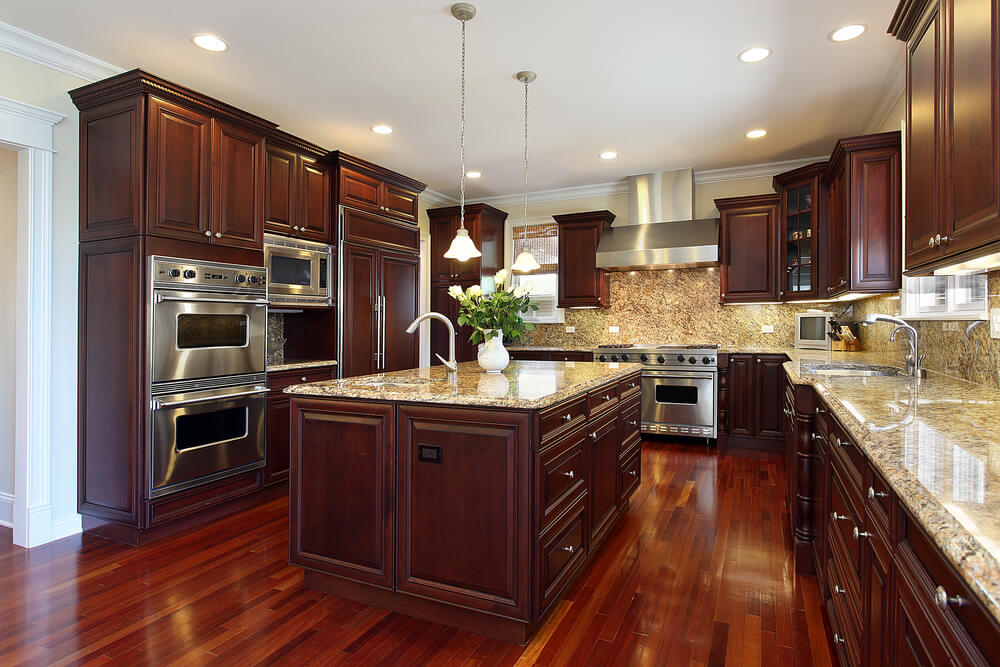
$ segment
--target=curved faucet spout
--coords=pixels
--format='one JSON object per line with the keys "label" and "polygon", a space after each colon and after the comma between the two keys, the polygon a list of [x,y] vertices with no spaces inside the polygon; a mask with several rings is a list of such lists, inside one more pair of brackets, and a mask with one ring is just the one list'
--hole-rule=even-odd
{"label": "curved faucet spout", "polygon": [[449,318],[442,314],[434,311],[429,311],[418,316],[406,329],[406,333],[411,335],[415,332],[422,322],[429,319],[437,319],[444,323],[448,330],[449,350],[449,359],[445,360],[438,354],[435,355],[445,366],[452,373],[457,372],[457,368],[458,364],[456,359],[455,342],[456,335],[454,327]]}
{"label": "curved faucet spout", "polygon": [[879,322],[886,322],[896,325],[890,336],[890,341],[895,342],[898,332],[902,331],[907,334],[910,351],[906,358],[906,368],[907,374],[913,377],[922,377],[924,373],[922,366],[924,358],[919,351],[919,335],[916,329],[903,319],[882,313],[872,313],[865,316],[863,324],[867,326]]}

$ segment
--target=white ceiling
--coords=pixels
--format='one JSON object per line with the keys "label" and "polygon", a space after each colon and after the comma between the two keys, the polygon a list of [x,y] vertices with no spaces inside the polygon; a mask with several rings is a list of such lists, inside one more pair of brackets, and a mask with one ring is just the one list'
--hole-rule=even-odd
{"label": "white ceiling", "polygon": [[[522,88],[512,75],[523,68],[540,74],[530,88],[531,191],[614,181],[630,174],[672,168],[714,169],[826,154],[838,137],[860,133],[894,87],[903,46],[884,33],[898,0],[630,0],[478,0],[478,16],[468,24],[468,169],[482,169],[484,178],[468,186],[470,198],[513,193],[521,190]],[[227,0],[176,0],[168,4],[115,0],[92,0],[69,11],[63,1],[6,2],[3,21],[126,69],[138,66],[275,121],[284,129],[326,147],[346,150],[426,182],[434,190],[456,196],[458,176],[458,94],[459,24],[450,14],[448,0],[292,0],[281,4]],[[214,55],[192,46],[190,36],[201,31],[218,34],[232,45],[228,52]],[[870,30],[853,42],[834,44],[826,35],[846,23],[864,23]],[[737,62],[737,53],[752,45],[767,45],[774,52],[768,60],[751,66]],[[397,129],[390,137],[374,135],[368,128],[386,122]],[[750,142],[743,134],[756,126],[768,129],[767,138]],[[600,161],[597,153],[609,149],[621,152],[618,160]]]}

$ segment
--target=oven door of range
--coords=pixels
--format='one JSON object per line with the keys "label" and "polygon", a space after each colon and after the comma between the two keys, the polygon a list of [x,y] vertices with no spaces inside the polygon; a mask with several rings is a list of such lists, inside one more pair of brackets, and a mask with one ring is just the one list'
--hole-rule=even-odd
{"label": "oven door of range", "polygon": [[683,371],[654,370],[642,372],[642,397],[641,418],[643,423],[694,427],[703,430],[696,435],[704,435],[706,429],[712,433],[709,437],[715,437],[717,413],[716,408],[716,373],[709,371]]}
{"label": "oven door of range", "polygon": [[265,372],[266,359],[266,326],[267,300],[258,297],[202,292],[156,289],[153,296],[152,329],[150,333],[151,363],[151,383],[158,383]]}
{"label": "oven door of range", "polygon": [[151,436],[149,464],[150,480],[148,497],[154,498],[265,465],[265,441],[266,387],[253,385],[231,387],[157,396],[151,402]]}

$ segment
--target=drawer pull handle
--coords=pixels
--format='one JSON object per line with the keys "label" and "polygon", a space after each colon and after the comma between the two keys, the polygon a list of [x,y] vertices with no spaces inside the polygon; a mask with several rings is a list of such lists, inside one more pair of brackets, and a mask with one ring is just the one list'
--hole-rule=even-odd
{"label": "drawer pull handle", "polygon": [[842,638],[838,633],[834,633],[833,640],[835,644],[844,644],[845,642],[844,638]]}
{"label": "drawer pull handle", "polygon": [[638,422],[636,420],[632,420],[627,423],[631,426],[636,427],[638,426]]}
{"label": "drawer pull handle", "polygon": [[820,438],[819,434],[815,432],[811,432],[813,433],[810,433],[810,438],[813,440],[819,440]]}
{"label": "drawer pull handle", "polygon": [[888,497],[888,492],[881,492],[875,491],[873,487],[870,486],[868,489],[868,497],[870,500],[874,500],[877,498],[884,498]]}
{"label": "drawer pull handle", "polygon": [[836,594],[842,595],[846,595],[846,589],[843,588],[838,585],[834,585],[833,592]]}
{"label": "drawer pull handle", "polygon": [[603,398],[604,401],[610,401],[611,399],[610,395],[606,394]]}
{"label": "drawer pull handle", "polygon": [[628,473],[631,476],[635,477],[638,475],[638,471],[634,470],[629,470]]}
{"label": "drawer pull handle", "polygon": [[302,376],[301,381],[302,382],[304,383],[307,382],[308,379],[307,376]]}
{"label": "drawer pull handle", "polygon": [[949,596],[942,586],[938,586],[935,591],[935,601],[938,607],[943,610],[947,609],[951,605],[961,607],[966,604],[966,600],[960,596]]}
{"label": "drawer pull handle", "polygon": [[566,547],[561,547],[561,550],[571,554],[575,552],[575,548],[572,546],[564,546]]}
{"label": "drawer pull handle", "polygon": [[570,471],[561,473],[565,476],[570,479],[574,479],[575,477],[575,471],[571,470]]}
{"label": "drawer pull handle", "polygon": [[837,521],[852,520],[849,516],[839,514],[834,510],[831,515],[833,521]]}
{"label": "drawer pull handle", "polygon": [[866,531],[860,531],[856,525],[853,530],[853,535],[855,540],[859,540],[862,537],[867,538],[871,538],[871,533]]}
{"label": "drawer pull handle", "polygon": [[835,441],[837,446],[839,447],[843,447],[844,443],[839,437],[835,437]]}
{"label": "drawer pull handle", "polygon": [[819,415],[824,413],[825,411],[820,407],[816,407],[815,410],[815,414]]}
{"label": "drawer pull handle", "polygon": [[566,414],[562,416],[563,421],[567,422],[572,420],[572,416],[571,412]]}
{"label": "drawer pull handle", "polygon": [[590,435],[591,439],[596,440],[597,440],[598,437],[596,432],[591,432]]}

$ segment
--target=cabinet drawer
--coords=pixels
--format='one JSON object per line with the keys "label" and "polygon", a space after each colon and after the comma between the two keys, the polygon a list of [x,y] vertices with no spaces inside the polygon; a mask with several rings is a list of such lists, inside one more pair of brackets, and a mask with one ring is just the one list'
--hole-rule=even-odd
{"label": "cabinet drawer", "polygon": [[854,534],[856,529],[861,530],[860,514],[849,499],[842,480],[836,470],[833,470],[831,475],[830,504],[830,522],[831,530],[839,536],[842,544],[845,548],[848,561],[845,565],[849,565],[855,577],[859,577],[861,569],[861,563],[859,541]]}
{"label": "cabinet drawer", "polygon": [[585,487],[584,445],[586,436],[582,430],[571,435],[552,448],[542,460],[541,466],[542,478],[542,488],[541,492],[543,512],[541,525],[546,528],[567,502],[584,491]]}
{"label": "cabinet drawer", "polygon": [[842,582],[835,562],[831,559],[828,563],[827,569],[831,594],[831,603],[828,608],[834,647],[841,658],[841,662],[847,665],[855,666],[860,664],[860,649],[859,636],[861,631],[860,618],[853,617],[847,597],[847,593]]}
{"label": "cabinet drawer", "polygon": [[587,396],[582,396],[546,409],[540,414],[540,424],[541,440],[543,444],[562,434],[581,426],[586,422],[587,408]]}
{"label": "cabinet drawer", "polygon": [[869,515],[877,525],[884,535],[889,535],[889,519],[891,515],[892,501],[892,493],[888,485],[878,472],[869,465],[869,483],[865,493],[866,506],[870,509]]}
{"label": "cabinet drawer", "polygon": [[641,421],[641,407],[639,402],[633,402],[622,408],[621,415],[622,424],[621,437],[623,442],[630,439],[639,437]]}
{"label": "cabinet drawer", "polygon": [[641,393],[641,378],[637,375],[621,381],[618,385],[618,394],[621,401],[625,402],[633,398],[638,399]]}
{"label": "cabinet drawer", "polygon": [[607,385],[592,391],[588,393],[588,403],[589,413],[592,417],[598,413],[602,413],[617,404],[617,385]]}
{"label": "cabinet drawer", "polygon": [[267,373],[267,384],[272,393],[280,391],[286,387],[297,384],[302,384],[333,379],[336,377],[336,366],[330,366],[318,367],[303,369]]}
{"label": "cabinet drawer", "polygon": [[620,461],[624,461],[630,459],[638,453],[641,443],[641,439],[639,436],[635,436],[630,439],[624,438],[623,439],[619,452],[619,457]]}
{"label": "cabinet drawer", "polygon": [[583,563],[586,556],[585,533],[585,519],[586,503],[581,499],[542,539],[540,572],[542,596],[541,606],[543,610],[558,597],[562,590]]}
{"label": "cabinet drawer", "polygon": [[863,482],[865,478],[865,472],[868,466],[867,458],[841,425],[837,421],[833,420],[829,439],[830,450],[835,452],[835,461],[839,460],[841,471],[844,477],[844,481],[852,485],[847,490],[852,492],[853,498],[858,505],[862,504],[861,491]]}
{"label": "cabinet drawer", "polygon": [[637,450],[622,466],[620,471],[621,475],[620,488],[621,488],[620,503],[625,504],[641,483],[641,453]]}

